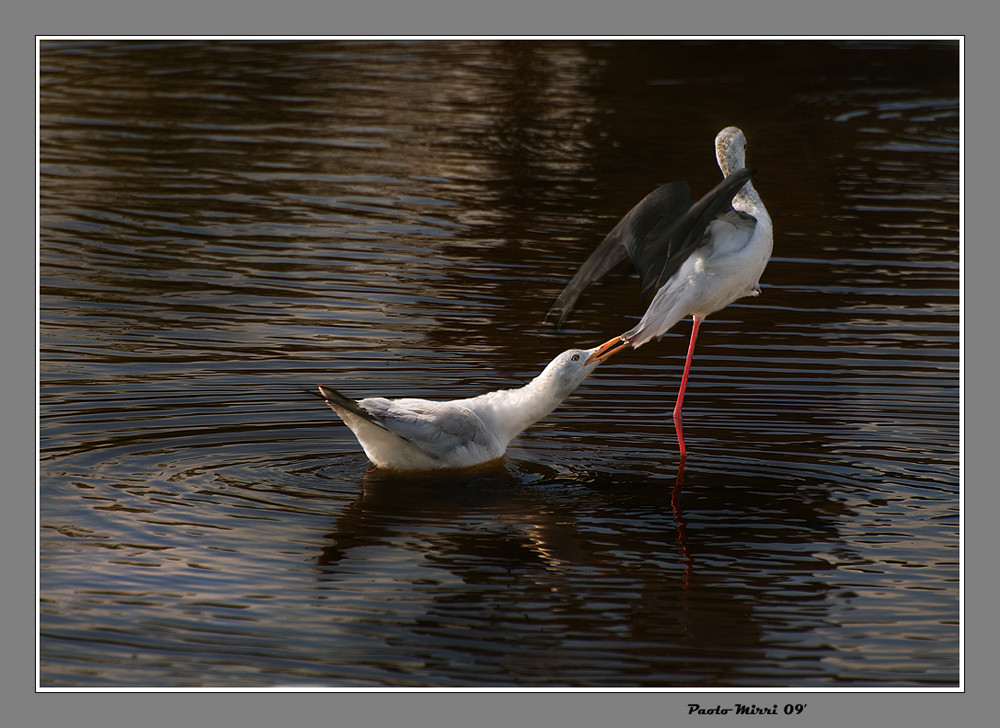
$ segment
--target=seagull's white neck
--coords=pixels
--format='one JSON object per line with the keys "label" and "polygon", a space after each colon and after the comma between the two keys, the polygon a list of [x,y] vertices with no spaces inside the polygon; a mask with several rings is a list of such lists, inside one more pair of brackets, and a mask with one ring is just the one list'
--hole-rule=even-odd
{"label": "seagull's white neck", "polygon": [[496,432],[508,442],[525,429],[550,413],[565,400],[575,388],[575,384],[567,390],[566,384],[550,366],[523,387],[492,392],[480,396],[467,401],[468,405]]}

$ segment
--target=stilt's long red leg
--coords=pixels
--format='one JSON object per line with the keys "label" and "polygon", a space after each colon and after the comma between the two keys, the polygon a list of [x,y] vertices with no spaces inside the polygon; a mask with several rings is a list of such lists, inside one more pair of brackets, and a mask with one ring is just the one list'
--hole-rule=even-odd
{"label": "stilt's long red leg", "polygon": [[696,315],[693,319],[691,335],[682,380],[673,413],[673,419],[678,438],[680,451],[680,455],[682,462],[686,457],[686,449],[683,436],[682,423],[682,407],[690,369],[693,356],[698,329],[701,321]]}

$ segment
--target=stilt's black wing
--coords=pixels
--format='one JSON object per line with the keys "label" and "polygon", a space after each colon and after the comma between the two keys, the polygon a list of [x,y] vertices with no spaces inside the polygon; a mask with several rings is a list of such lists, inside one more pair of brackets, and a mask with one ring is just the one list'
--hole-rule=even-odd
{"label": "stilt's black wing", "polygon": [[557,328],[562,326],[582,292],[592,283],[600,279],[629,256],[635,262],[637,257],[646,260],[658,249],[658,241],[663,240],[671,228],[692,206],[690,188],[686,182],[673,182],[656,188],[631,209],[616,225],[584,263],[558,296],[546,315],[546,321],[555,314]]}
{"label": "stilt's black wing", "polygon": [[695,250],[710,241],[706,233],[711,222],[730,213],[735,214],[731,201],[757,171],[753,169],[742,169],[734,172],[677,218],[663,235],[642,240],[637,239],[631,247],[627,246],[630,257],[640,276],[642,298],[649,300],[670,278]]}

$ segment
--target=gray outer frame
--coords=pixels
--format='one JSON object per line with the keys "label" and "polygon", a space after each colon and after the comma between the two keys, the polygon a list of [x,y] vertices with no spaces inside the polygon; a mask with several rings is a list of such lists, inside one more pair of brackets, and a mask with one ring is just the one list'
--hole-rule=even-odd
{"label": "gray outer frame", "polygon": [[[986,662],[996,651],[997,631],[992,624],[981,624],[965,655],[965,693],[875,692],[786,692],[741,694],[733,692],[500,692],[282,693],[271,694],[140,692],[37,693],[35,640],[35,559],[28,556],[37,540],[26,514],[36,511],[35,439],[37,418],[31,381],[35,372],[34,291],[27,273],[36,263],[33,195],[34,121],[33,35],[38,32],[191,34],[215,31],[233,34],[329,31],[339,33],[509,34],[738,33],[866,32],[939,34],[969,31],[965,50],[974,109],[980,134],[963,119],[966,149],[977,149],[966,172],[967,209],[990,210],[996,193],[981,181],[997,149],[983,139],[995,119],[996,87],[986,85],[997,69],[996,44],[986,37],[996,26],[997,12],[984,2],[969,9],[927,2],[842,3],[808,6],[792,0],[769,3],[735,3],[724,10],[713,3],[670,5],[645,0],[581,7],[571,0],[492,3],[478,8],[460,0],[420,3],[398,0],[289,9],[286,3],[192,2],[140,5],[122,0],[97,3],[41,1],[9,6],[0,38],[0,66],[7,103],[0,110],[0,128],[4,132],[2,190],[4,229],[0,289],[3,295],[3,450],[5,470],[0,511],[4,588],[0,594],[0,613],[3,617],[0,687],[5,723],[18,726],[146,726],[206,725],[251,727],[280,725],[477,727],[715,726],[761,724],[752,718],[688,716],[688,704],[713,705],[806,703],[803,716],[768,718],[768,725],[821,726],[866,725],[919,727],[960,724],[985,725],[992,706],[996,670]],[[963,535],[968,539],[966,575],[985,572],[966,593],[967,604],[996,604],[997,581],[986,568],[997,529],[989,525],[1000,497],[996,474],[985,472],[986,458],[969,467],[969,453],[996,446],[995,430],[983,425],[997,398],[997,386],[969,387],[977,396],[964,432],[963,487],[966,503]],[[998,293],[987,279],[1000,269],[1000,244],[981,218],[965,229],[966,288]],[[985,302],[971,308],[985,326],[967,330],[985,332],[964,355],[996,360],[997,338],[983,320],[999,307]]]}

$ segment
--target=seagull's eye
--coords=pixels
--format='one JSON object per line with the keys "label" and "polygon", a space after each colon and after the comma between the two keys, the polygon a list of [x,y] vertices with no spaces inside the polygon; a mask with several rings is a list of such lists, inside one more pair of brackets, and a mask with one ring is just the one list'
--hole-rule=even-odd
{"label": "seagull's eye", "polygon": [[579,354],[574,354],[572,357],[572,361],[578,361],[580,358]]}

